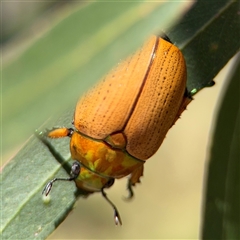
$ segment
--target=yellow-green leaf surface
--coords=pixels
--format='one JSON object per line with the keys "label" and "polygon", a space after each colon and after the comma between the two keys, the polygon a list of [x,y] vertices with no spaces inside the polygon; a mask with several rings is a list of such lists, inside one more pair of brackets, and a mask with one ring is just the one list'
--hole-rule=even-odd
{"label": "yellow-green leaf surface", "polygon": [[[78,97],[114,65],[133,51],[151,34],[162,30],[166,32],[174,43],[182,49],[188,66],[188,89],[197,91],[208,85],[222,68],[239,49],[239,39],[235,36],[239,28],[238,2],[230,1],[209,2],[204,4],[200,1],[193,6],[174,27],[170,27],[170,23],[179,18],[188,8],[188,3],[171,1],[166,3],[158,2],[98,2],[87,4],[82,7],[77,8],[65,18],[54,24],[47,32],[34,42],[24,51],[14,59],[3,64],[2,74],[3,92],[3,122],[2,126],[3,146],[4,150],[21,142],[29,136],[52,115],[52,120],[46,123],[43,127],[50,127],[60,125],[70,127],[75,103]],[[58,176],[69,176],[59,162],[68,168],[68,164],[63,164],[70,159],[69,146],[69,139],[51,140],[48,147],[36,137],[32,136],[28,142],[14,158],[4,167],[2,172],[1,187],[3,195],[1,233],[5,239],[21,239],[45,238],[53,231],[66,216],[72,208],[76,200],[75,184],[66,182],[54,185],[50,202],[43,201],[41,197],[42,188],[48,180]],[[102,218],[111,218],[108,213]],[[57,121],[53,120],[61,114]],[[97,208],[102,207],[100,202]],[[81,238],[81,229],[78,236]]]}

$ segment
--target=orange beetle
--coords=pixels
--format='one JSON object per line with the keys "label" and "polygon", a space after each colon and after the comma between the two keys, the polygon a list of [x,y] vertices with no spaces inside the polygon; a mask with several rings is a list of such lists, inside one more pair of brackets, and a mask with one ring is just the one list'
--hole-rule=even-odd
{"label": "orange beetle", "polygon": [[50,191],[54,182],[60,180],[75,181],[77,187],[90,192],[101,191],[103,196],[112,206],[114,210],[115,224],[121,224],[121,219],[116,207],[107,197],[104,189],[113,185],[115,177],[117,179],[130,175],[128,183],[128,188],[130,192],[130,198],[134,195],[131,187],[137,183],[143,174],[143,164],[157,151],[164,139],[167,132],[179,117],[191,100],[191,98],[186,89],[186,82],[187,72],[184,58],[181,52],[177,47],[173,45],[167,37],[163,37],[152,36],[139,51],[125,61],[121,63],[114,69],[100,82],[79,100],[76,106],[74,117],[74,129],[62,128],[55,129],[47,133],[47,136],[51,138],[70,137],[70,148],[72,159],[78,160],[72,164],[71,177],[66,179],[60,178],[55,178],[47,184],[43,191],[47,196]]}

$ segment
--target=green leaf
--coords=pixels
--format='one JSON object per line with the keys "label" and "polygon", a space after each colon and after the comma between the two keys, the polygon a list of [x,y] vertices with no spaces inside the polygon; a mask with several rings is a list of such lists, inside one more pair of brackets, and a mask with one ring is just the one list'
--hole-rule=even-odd
{"label": "green leaf", "polygon": [[216,124],[214,132],[208,169],[207,189],[205,201],[205,212],[203,229],[202,231],[203,239],[240,239],[240,156],[239,143],[240,129],[239,125],[240,121],[240,104],[239,100],[240,92],[239,78],[240,74],[240,58],[239,54],[235,65],[232,69],[231,74],[228,78],[229,82],[220,106]]}
{"label": "green leaf", "polygon": [[168,34],[171,39],[177,39],[176,43],[181,49],[187,61],[188,77],[188,83],[187,85],[190,92],[194,94],[203,88],[212,85],[212,80],[226,64],[239,50],[240,44],[239,45],[240,32],[239,1],[208,1],[208,4],[204,1],[198,1],[194,6],[178,24],[174,27],[173,32]]}

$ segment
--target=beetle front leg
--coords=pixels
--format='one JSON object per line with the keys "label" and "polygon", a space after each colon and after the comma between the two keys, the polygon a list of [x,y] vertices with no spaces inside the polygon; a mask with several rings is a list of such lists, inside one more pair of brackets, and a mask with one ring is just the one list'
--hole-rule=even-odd
{"label": "beetle front leg", "polygon": [[74,131],[72,128],[56,128],[54,129],[53,129],[49,131],[46,132],[46,136],[50,138],[58,138],[67,137],[71,137]]}
{"label": "beetle front leg", "polygon": [[127,189],[129,192],[129,194],[127,198],[125,199],[129,199],[133,198],[134,194],[132,187],[135,186],[136,183],[140,183],[140,177],[143,176],[144,166],[142,165],[139,167],[131,173],[130,178],[128,180]]}
{"label": "beetle front leg", "polygon": [[74,129],[70,128],[64,128],[66,127],[61,128],[57,128],[57,127],[50,130],[48,129],[43,130],[45,131],[40,131],[40,133],[37,129],[35,132],[36,136],[41,139],[45,137],[54,138],[71,137],[74,131]]}

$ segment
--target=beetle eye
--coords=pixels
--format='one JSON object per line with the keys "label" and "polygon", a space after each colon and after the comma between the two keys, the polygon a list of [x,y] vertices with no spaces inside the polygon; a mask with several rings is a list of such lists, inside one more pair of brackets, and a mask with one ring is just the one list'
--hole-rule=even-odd
{"label": "beetle eye", "polygon": [[113,178],[109,179],[109,180],[104,186],[104,188],[110,188],[114,183],[115,179]]}
{"label": "beetle eye", "polygon": [[71,174],[73,178],[77,178],[80,172],[81,168],[80,164],[78,163],[80,162],[75,161],[72,165],[71,170]]}

